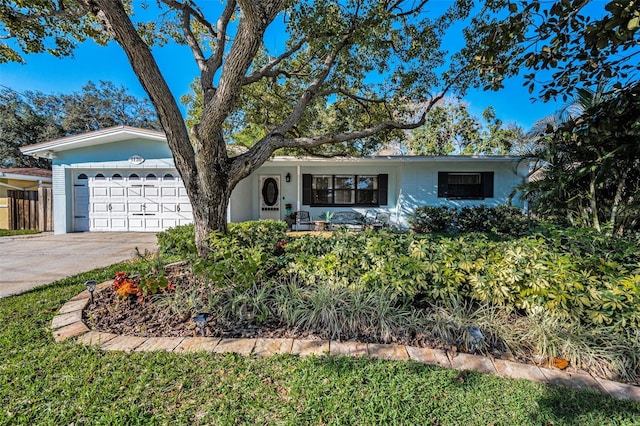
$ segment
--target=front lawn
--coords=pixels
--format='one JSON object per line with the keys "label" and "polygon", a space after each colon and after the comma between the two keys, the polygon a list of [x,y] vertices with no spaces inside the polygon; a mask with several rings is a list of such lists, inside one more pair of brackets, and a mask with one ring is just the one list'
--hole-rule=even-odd
{"label": "front lawn", "polygon": [[117,265],[109,268],[69,278],[29,293],[0,300],[0,424],[129,424],[339,424],[540,425],[640,425],[640,404],[617,400],[589,391],[576,391],[475,373],[463,375],[456,371],[409,362],[391,362],[369,359],[279,356],[265,359],[205,353],[194,354],[106,352],[68,342],[54,343],[49,326],[52,318],[63,303],[83,289],[81,283],[90,278],[101,280],[111,278],[117,271],[141,266]]}

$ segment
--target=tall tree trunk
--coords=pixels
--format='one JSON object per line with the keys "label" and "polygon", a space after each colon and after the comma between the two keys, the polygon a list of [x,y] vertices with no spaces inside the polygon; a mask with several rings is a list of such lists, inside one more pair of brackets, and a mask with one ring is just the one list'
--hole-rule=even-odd
{"label": "tall tree trunk", "polygon": [[227,213],[229,202],[230,192],[224,188],[213,184],[208,190],[201,193],[207,193],[209,196],[200,196],[191,200],[193,211],[193,216],[195,231],[195,238],[196,246],[199,256],[205,258],[210,252],[210,248],[208,242],[208,238],[211,233],[216,230],[226,234],[227,227]]}
{"label": "tall tree trunk", "polygon": [[616,186],[616,191],[613,200],[610,217],[610,226],[613,232],[620,235],[622,234],[624,226],[621,223],[619,229],[616,229],[616,224],[619,207],[622,200],[622,195],[625,188],[628,169],[624,169],[622,173]]}
{"label": "tall tree trunk", "polygon": [[[227,228],[227,212],[231,193],[238,179],[233,179],[234,175],[238,173],[231,170],[231,162],[226,153],[226,147],[222,133],[218,132],[211,138],[203,138],[198,131],[199,127],[197,125],[192,133],[195,150],[195,169],[197,173],[185,186],[193,208],[193,216],[195,229],[196,245],[200,257],[206,257],[210,251],[208,243],[208,238],[211,232],[216,230],[226,234]],[[192,170],[184,169],[184,165],[179,165],[180,174],[187,174],[193,172]]]}

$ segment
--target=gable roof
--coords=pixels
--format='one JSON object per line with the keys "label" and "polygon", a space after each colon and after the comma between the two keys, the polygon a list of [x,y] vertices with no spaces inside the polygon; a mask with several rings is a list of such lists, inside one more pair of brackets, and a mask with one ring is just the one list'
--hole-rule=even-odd
{"label": "gable roof", "polygon": [[163,132],[126,126],[115,126],[91,132],[70,136],[23,147],[19,148],[23,154],[38,157],[50,158],[54,152],[56,152],[85,147],[138,138],[162,142],[166,142],[166,138]]}

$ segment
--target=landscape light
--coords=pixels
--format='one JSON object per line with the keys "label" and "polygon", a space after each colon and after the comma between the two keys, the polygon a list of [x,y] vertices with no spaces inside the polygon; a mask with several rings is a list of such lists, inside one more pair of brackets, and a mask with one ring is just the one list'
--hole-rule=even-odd
{"label": "landscape light", "polygon": [[471,344],[470,351],[471,354],[474,354],[476,350],[476,346],[484,340],[484,336],[481,331],[481,330],[474,326],[471,326],[467,328],[471,339],[470,340]]}
{"label": "landscape light", "polygon": [[96,280],[89,280],[84,283],[87,289],[90,294],[90,301],[92,305],[94,303],[93,292],[95,291],[97,283]]}
{"label": "landscape light", "polygon": [[196,325],[202,336],[205,336],[205,328],[207,324],[208,320],[209,313],[198,313],[194,318],[193,320]]}

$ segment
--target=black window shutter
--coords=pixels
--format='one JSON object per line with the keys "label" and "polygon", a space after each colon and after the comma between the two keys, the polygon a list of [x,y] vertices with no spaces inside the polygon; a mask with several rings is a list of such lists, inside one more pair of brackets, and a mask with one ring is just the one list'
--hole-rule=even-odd
{"label": "black window shutter", "polygon": [[378,177],[378,199],[379,205],[388,205],[388,174],[379,174]]}
{"label": "black window shutter", "polygon": [[448,172],[438,172],[438,195],[436,195],[440,198],[444,198],[447,196],[448,184]]}
{"label": "black window shutter", "polygon": [[312,174],[303,174],[302,179],[302,205],[310,205],[312,198]]}
{"label": "black window shutter", "polygon": [[482,172],[481,176],[483,188],[483,197],[488,198],[494,198],[494,172]]}

